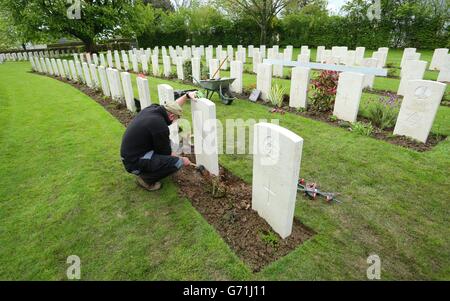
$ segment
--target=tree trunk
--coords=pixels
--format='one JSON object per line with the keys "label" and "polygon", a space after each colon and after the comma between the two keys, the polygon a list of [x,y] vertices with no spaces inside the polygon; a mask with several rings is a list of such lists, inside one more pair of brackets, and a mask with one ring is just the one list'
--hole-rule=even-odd
{"label": "tree trunk", "polygon": [[92,38],[91,38],[82,39],[82,40],[85,46],[85,52],[93,53],[96,52],[97,48],[97,46]]}
{"label": "tree trunk", "polygon": [[259,27],[261,28],[260,37],[260,45],[265,45],[266,41],[267,31],[267,25],[268,24],[264,23]]}

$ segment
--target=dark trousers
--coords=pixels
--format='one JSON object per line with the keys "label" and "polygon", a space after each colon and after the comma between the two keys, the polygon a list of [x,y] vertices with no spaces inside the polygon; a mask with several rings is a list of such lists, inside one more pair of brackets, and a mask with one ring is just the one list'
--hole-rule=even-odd
{"label": "dark trousers", "polygon": [[127,171],[140,177],[148,184],[151,185],[160,180],[179,170],[183,166],[182,161],[179,157],[164,155],[153,153],[149,159],[147,155],[139,159],[139,161],[133,164],[128,164],[124,162],[125,168]]}

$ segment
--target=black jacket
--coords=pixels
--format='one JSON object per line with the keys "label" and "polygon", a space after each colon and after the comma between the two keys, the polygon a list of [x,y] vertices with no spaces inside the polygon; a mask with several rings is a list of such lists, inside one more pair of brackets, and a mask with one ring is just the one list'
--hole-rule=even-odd
{"label": "black jacket", "polygon": [[135,163],[146,153],[153,150],[155,153],[163,155],[171,155],[171,150],[168,125],[171,125],[166,109],[160,105],[152,104],[152,105],[142,110],[132,121],[128,126],[123,137],[121,147],[121,156],[124,163]]}

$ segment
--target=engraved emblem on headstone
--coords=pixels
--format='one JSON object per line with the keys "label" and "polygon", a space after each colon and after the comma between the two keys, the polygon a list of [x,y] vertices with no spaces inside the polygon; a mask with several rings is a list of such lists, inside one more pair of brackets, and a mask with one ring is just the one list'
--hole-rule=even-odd
{"label": "engraved emblem on headstone", "polygon": [[417,98],[422,99],[423,99],[427,98],[431,96],[431,90],[428,88],[423,86],[420,86],[415,90],[414,94]]}

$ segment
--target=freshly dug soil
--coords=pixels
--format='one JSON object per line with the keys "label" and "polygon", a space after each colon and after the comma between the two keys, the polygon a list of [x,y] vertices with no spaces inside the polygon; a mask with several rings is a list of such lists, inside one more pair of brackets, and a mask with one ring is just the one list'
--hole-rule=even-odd
{"label": "freshly dug soil", "polygon": [[[268,264],[286,255],[315,234],[313,230],[304,225],[295,217],[293,223],[292,234],[284,240],[272,230],[268,223],[262,218],[251,207],[252,187],[221,166],[219,177],[209,175],[206,171],[202,173],[193,167],[183,168],[171,177],[179,188],[179,196],[188,198],[194,207],[217,231],[236,254],[256,273]],[[127,126],[134,117],[133,113],[129,112],[123,104],[118,104],[108,97],[104,97],[100,91],[96,91],[86,86],[54,77],[59,80],[72,85],[102,105],[106,110],[123,124]],[[193,155],[187,155],[193,163],[195,159]]]}

